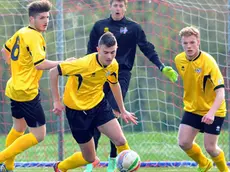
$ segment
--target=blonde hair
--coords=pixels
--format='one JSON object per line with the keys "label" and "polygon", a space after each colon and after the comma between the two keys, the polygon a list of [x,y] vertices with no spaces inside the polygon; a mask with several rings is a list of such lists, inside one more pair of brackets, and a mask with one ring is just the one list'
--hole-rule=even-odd
{"label": "blonde hair", "polygon": [[179,32],[179,36],[181,37],[186,36],[187,37],[188,36],[192,36],[193,35],[199,39],[200,37],[200,32],[196,27],[192,26],[189,26],[184,28]]}

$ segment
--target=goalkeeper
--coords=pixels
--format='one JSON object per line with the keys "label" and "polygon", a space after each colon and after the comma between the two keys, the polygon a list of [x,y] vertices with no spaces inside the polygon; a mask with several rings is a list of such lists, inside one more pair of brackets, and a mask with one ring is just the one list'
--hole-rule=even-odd
{"label": "goalkeeper", "polygon": [[[156,65],[159,69],[169,80],[173,82],[177,81],[178,74],[170,66],[166,66],[162,64],[155,49],[154,45],[147,41],[146,36],[140,25],[125,17],[125,13],[127,8],[127,0],[110,0],[110,9],[111,13],[110,17],[96,22],[93,27],[90,34],[88,45],[88,54],[98,51],[96,49],[98,41],[100,37],[103,33],[108,31],[112,32],[115,36],[117,40],[118,44],[118,48],[116,58],[119,64],[119,84],[120,82],[123,98],[124,98],[128,90],[130,80],[131,76],[131,72],[134,63],[136,51],[136,46],[138,45],[140,49],[149,60]],[[119,115],[119,110],[113,96],[108,84],[106,83],[104,86],[105,97],[109,102],[113,109],[115,115]],[[116,148],[111,141],[111,149],[108,167],[106,172],[112,172],[116,169],[115,159],[117,152]],[[100,133],[96,128],[95,131],[94,138],[96,149],[98,145],[98,141],[100,137]],[[91,172],[93,167],[90,163],[86,168],[86,172]]]}
{"label": "goalkeeper", "polygon": [[[184,103],[184,114],[179,129],[178,139],[179,145],[187,154],[191,158],[199,165],[198,170],[200,172],[207,172],[213,165],[212,160],[216,165],[220,172],[229,172],[226,162],[224,152],[217,146],[218,139],[226,114],[226,106],[225,97],[224,80],[219,68],[214,58],[209,54],[200,50],[200,31],[194,27],[185,27],[179,33],[184,51],[176,56],[175,60],[176,66],[183,81],[184,93],[183,99]],[[211,157],[212,161],[208,159],[202,152],[201,148],[195,142],[195,137],[200,132],[204,133],[204,145],[206,150]]]}

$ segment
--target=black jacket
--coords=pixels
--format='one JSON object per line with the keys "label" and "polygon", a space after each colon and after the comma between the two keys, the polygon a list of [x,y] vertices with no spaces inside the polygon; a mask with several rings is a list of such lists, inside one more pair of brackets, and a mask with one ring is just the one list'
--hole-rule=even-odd
{"label": "black jacket", "polygon": [[117,40],[118,46],[118,48],[116,58],[119,64],[119,70],[127,70],[131,71],[134,63],[136,51],[136,45],[138,45],[140,49],[148,59],[152,62],[162,71],[163,65],[159,59],[158,55],[155,49],[154,45],[147,41],[146,36],[140,25],[133,21],[124,17],[122,20],[118,21],[114,21],[111,16],[109,18],[97,21],[94,25],[91,31],[89,39],[88,46],[87,54],[89,54],[97,51],[96,48],[98,44],[98,41],[101,35],[107,31],[109,31],[113,33]]}

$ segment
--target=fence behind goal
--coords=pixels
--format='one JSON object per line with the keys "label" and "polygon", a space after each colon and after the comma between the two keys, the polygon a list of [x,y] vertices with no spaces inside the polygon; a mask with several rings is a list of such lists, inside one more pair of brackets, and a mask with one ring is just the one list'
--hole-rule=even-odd
{"label": "fence behind goal", "polygon": [[[181,78],[176,84],[173,84],[164,77],[155,66],[146,59],[138,49],[135,65],[132,71],[132,77],[128,93],[125,100],[125,104],[127,109],[135,113],[139,119],[139,124],[136,126],[122,122],[122,126],[131,148],[139,153],[143,162],[142,166],[166,166],[195,165],[182,151],[177,144],[177,136],[178,128],[183,110],[182,95],[183,91]],[[227,103],[229,106],[229,62],[228,58],[229,16],[229,6],[227,0],[197,0],[193,1],[185,0],[129,0],[128,7],[127,16],[141,24],[146,33],[148,40],[154,44],[159,55],[162,61],[167,65],[175,66],[173,61],[176,54],[182,51],[178,37],[178,33],[183,27],[193,25],[198,27],[201,32],[201,49],[208,52],[215,57],[225,78],[225,82]],[[109,0],[66,0],[62,2],[61,0],[51,0],[54,6],[51,13],[50,22],[47,33],[43,33],[47,43],[48,59],[53,60],[65,59],[69,57],[82,57],[86,52],[88,37],[91,29],[95,21],[109,16]],[[47,126],[47,135],[44,141],[36,146],[17,156],[17,166],[51,166],[54,161],[59,160],[68,156],[79,149],[72,137],[65,117],[59,118],[52,113],[52,102],[48,78],[48,73],[45,71],[43,77],[40,83],[42,102],[46,114]],[[28,25],[28,19],[26,9],[26,5],[31,1],[13,0],[0,0],[0,43],[1,45],[14,34],[14,32],[24,26]],[[0,69],[0,146],[2,151],[4,144],[4,140],[12,125],[9,99],[5,97],[4,92],[6,83],[10,76],[10,72],[8,67],[1,58]],[[227,116],[219,142],[220,147],[224,150],[229,160],[229,120]],[[106,161],[110,150],[108,139],[103,137],[100,142],[98,154],[102,161]],[[66,78],[62,78],[61,83],[60,90],[63,91]],[[197,139],[198,143],[203,145],[203,137],[199,135]]]}

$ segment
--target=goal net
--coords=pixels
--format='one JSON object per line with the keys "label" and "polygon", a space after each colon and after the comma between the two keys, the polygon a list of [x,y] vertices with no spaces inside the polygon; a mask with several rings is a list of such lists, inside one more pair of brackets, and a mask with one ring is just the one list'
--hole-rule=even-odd
{"label": "goal net", "polygon": [[[127,109],[135,113],[139,120],[139,124],[136,126],[122,122],[121,124],[131,148],[139,153],[143,162],[141,166],[169,166],[196,165],[185,154],[179,147],[177,143],[177,133],[183,111],[183,104],[182,99],[183,91],[182,82],[180,78],[177,83],[173,84],[162,75],[161,73],[138,49],[134,67],[132,71],[132,77],[128,93],[125,99],[125,105]],[[182,51],[178,34],[183,27],[193,25],[198,27],[201,32],[201,49],[211,54],[217,61],[224,76],[225,81],[227,104],[229,105],[228,93],[229,91],[229,62],[228,57],[229,43],[228,39],[229,35],[229,8],[227,0],[129,0],[127,14],[127,16],[141,24],[147,36],[147,39],[154,44],[159,55],[164,64],[169,65],[175,68],[174,62],[173,62],[175,55]],[[53,7],[51,13],[50,23],[47,32],[44,34],[47,44],[48,59],[53,60],[65,59],[69,57],[83,57],[87,50],[87,43],[90,31],[95,21],[109,16],[109,0],[51,0]],[[60,118],[55,116],[52,112],[52,102],[48,77],[48,73],[45,71],[40,84],[42,103],[46,114],[47,128],[47,136],[43,142],[17,156],[17,166],[52,166],[54,161],[63,159],[79,149],[70,132],[68,124],[64,115]],[[24,0],[0,0],[0,43],[1,45],[15,33],[20,28],[28,25],[28,17],[26,9],[26,5],[32,1]],[[0,136],[1,140],[0,145],[2,151],[4,147],[4,140],[12,125],[10,109],[10,101],[4,94],[6,83],[10,76],[10,71],[0,55]],[[229,158],[229,123],[227,117],[219,141],[220,147],[225,151],[227,159]],[[104,137],[101,138],[98,150],[98,155],[102,161],[102,165],[105,165],[110,151],[109,140]],[[197,141],[200,145],[203,145],[203,137],[198,134]],[[63,91],[65,79],[61,79],[60,90]]]}

